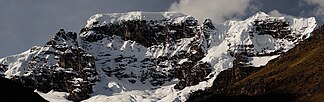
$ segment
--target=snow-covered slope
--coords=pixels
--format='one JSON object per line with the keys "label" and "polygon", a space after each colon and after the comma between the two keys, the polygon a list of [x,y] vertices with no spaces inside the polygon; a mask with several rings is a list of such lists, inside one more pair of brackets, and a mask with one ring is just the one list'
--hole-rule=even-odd
{"label": "snow-covered slope", "polygon": [[[4,75],[8,78],[12,78],[12,76],[28,76],[33,75],[36,71],[48,67],[42,67],[36,70],[29,62],[40,63],[44,66],[50,65],[54,69],[60,69],[66,71],[72,67],[72,72],[75,71],[77,77],[69,79],[76,83],[66,85],[71,85],[82,86],[79,81],[86,80],[92,90],[82,87],[63,88],[53,89],[54,91],[65,91],[73,94],[72,99],[86,99],[85,102],[100,101],[121,101],[125,102],[132,101],[183,101],[187,100],[189,94],[197,90],[212,86],[214,80],[220,72],[229,68],[233,67],[234,59],[241,57],[245,58],[239,62],[243,67],[258,67],[264,65],[270,60],[277,57],[282,53],[292,48],[302,40],[308,38],[316,26],[315,18],[271,17],[263,12],[259,12],[243,21],[237,21],[231,20],[219,25],[214,25],[211,20],[207,19],[201,25],[192,17],[184,14],[171,12],[129,12],[123,13],[97,14],[91,17],[87,22],[86,26],[81,31],[79,40],[60,37],[62,40],[53,39],[47,44],[51,46],[36,47],[37,51],[28,51],[24,53],[0,59],[0,64],[4,65]],[[76,57],[80,54],[75,54],[67,55],[63,53],[70,53],[67,48],[90,58]],[[97,72],[90,74],[85,74],[92,76],[85,77],[81,68]],[[67,59],[72,59],[79,63],[86,63],[81,65],[75,64],[68,65]],[[50,58],[51,54],[40,52],[59,51],[61,54],[54,54],[53,58]],[[64,46],[64,50],[55,47],[51,50],[52,46]],[[38,56],[49,56],[38,60],[34,59]],[[41,93],[43,97],[51,96]],[[26,72],[25,69],[35,69]],[[30,74],[20,74],[28,72]],[[50,83],[49,86],[54,87]]]}
{"label": "snow-covered slope", "polygon": [[101,14],[97,14],[89,18],[85,27],[98,26],[107,24],[112,23],[120,23],[125,21],[140,20],[148,20],[146,21],[155,20],[161,20],[172,19],[172,22],[178,23],[184,20],[188,15],[176,12],[147,12],[133,11],[135,12],[119,13],[113,13]]}

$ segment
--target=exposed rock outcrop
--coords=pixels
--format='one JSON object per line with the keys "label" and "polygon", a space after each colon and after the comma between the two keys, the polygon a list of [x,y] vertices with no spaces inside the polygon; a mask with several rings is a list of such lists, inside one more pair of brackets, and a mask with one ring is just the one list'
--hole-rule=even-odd
{"label": "exposed rock outcrop", "polygon": [[[99,59],[115,59],[113,60],[107,60],[108,62],[112,61],[120,64],[114,68],[110,68],[114,66],[110,66],[102,69],[108,76],[114,76],[119,79],[126,78],[131,78],[140,79],[141,83],[146,83],[146,79],[150,79],[149,82],[154,86],[162,84],[175,78],[178,78],[182,81],[175,88],[181,89],[187,86],[199,84],[199,81],[205,80],[205,77],[211,72],[210,65],[207,63],[198,62],[203,58],[206,53],[205,51],[206,47],[206,42],[205,40],[208,34],[207,29],[215,29],[210,20],[207,20],[204,25],[205,28],[200,28],[195,19],[189,16],[185,21],[177,23],[169,23],[174,19],[164,20],[149,20],[151,21],[141,20],[126,21],[119,23],[111,23],[103,25],[87,28],[83,28],[81,31],[81,35],[82,39],[86,42],[84,46],[88,49],[93,49],[91,48],[96,46],[89,44],[92,42],[97,42],[106,38],[111,41],[111,38],[119,37],[125,41],[129,40],[134,41],[147,48],[150,50],[160,48],[165,49],[169,49],[168,53],[163,53],[167,55],[153,57],[153,56],[145,58],[141,60],[143,58],[136,58],[134,54],[133,56],[118,55],[114,58],[106,58],[109,57],[114,57],[110,54],[100,55]],[[126,64],[130,64],[140,62],[143,64],[139,65],[149,70],[142,70],[139,75],[132,73],[125,73],[122,71],[127,71]],[[186,45],[181,45],[183,38],[191,38],[189,43]],[[177,46],[183,46],[187,48],[185,50],[175,51]],[[166,70],[156,71],[157,68],[169,68]],[[184,60],[185,58],[186,62],[178,64],[179,60]],[[193,79],[189,79],[196,75],[200,75]],[[170,55],[172,50],[175,55]],[[102,64],[106,64],[107,62],[102,62]],[[164,64],[166,63],[172,63],[170,64]]]}
{"label": "exposed rock outcrop", "polygon": [[27,62],[28,66],[24,70],[23,76],[12,76],[11,80],[15,80],[23,84],[27,87],[41,91],[46,93],[52,90],[57,91],[68,92],[70,93],[69,98],[74,101],[79,101],[91,97],[88,95],[92,93],[92,86],[98,79],[97,73],[95,68],[94,57],[86,53],[82,48],[78,47],[77,40],[77,34],[72,32],[65,32],[62,28],[53,38],[42,47],[35,47],[30,50],[30,52],[35,52],[35,55],[31,56],[31,60]]}

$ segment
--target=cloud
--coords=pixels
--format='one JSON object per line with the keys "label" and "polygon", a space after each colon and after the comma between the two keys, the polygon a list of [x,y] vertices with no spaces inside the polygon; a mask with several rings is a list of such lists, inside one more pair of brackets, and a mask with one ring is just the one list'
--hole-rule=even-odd
{"label": "cloud", "polygon": [[[312,11],[313,15],[317,16],[319,18],[324,18],[324,0],[303,0],[308,4],[313,5],[317,7]],[[320,19],[323,21],[324,21],[324,19]]]}
{"label": "cloud", "polygon": [[285,15],[279,12],[279,11],[275,9],[275,10],[270,11],[269,14],[270,16],[279,17],[283,16]]}
{"label": "cloud", "polygon": [[277,17],[283,17],[283,16],[287,17],[296,18],[295,16],[289,15],[282,13],[275,9],[273,10],[268,13],[270,16]]}
{"label": "cloud", "polygon": [[252,9],[254,10],[258,8],[250,3],[253,0],[181,0],[178,2],[173,3],[169,9],[169,11],[175,11],[179,12],[186,13],[197,18],[200,22],[204,20],[204,19],[208,17],[212,19],[213,21],[217,23],[221,23],[225,21],[226,19],[235,18],[241,17],[245,15],[248,10]]}

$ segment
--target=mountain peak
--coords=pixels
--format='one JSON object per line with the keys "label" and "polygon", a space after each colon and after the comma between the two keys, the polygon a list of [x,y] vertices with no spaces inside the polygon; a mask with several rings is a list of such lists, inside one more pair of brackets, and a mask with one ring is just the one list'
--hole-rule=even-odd
{"label": "mountain peak", "polygon": [[271,16],[266,13],[261,11],[258,12],[248,18],[247,21],[252,21],[265,19]]}
{"label": "mountain peak", "polygon": [[258,11],[255,15],[256,15],[269,16],[268,14],[262,11]]}
{"label": "mountain peak", "polygon": [[170,19],[174,19],[175,23],[181,21],[182,21],[188,17],[190,16],[188,15],[177,12],[148,12],[136,11],[132,11],[134,12],[116,13],[106,13],[96,14],[90,17],[87,21],[87,23],[85,27],[91,27],[91,26],[104,24],[111,23],[117,23],[125,21],[134,20],[148,20],[146,21],[153,20],[159,20]]}

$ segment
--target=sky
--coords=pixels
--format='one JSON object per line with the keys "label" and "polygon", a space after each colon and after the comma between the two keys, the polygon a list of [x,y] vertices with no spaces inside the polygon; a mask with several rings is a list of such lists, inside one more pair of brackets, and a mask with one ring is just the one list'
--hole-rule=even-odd
{"label": "sky", "polygon": [[193,16],[200,21],[206,18],[211,18],[216,23],[221,23],[229,19],[244,19],[252,15],[257,11],[261,11],[275,15],[289,15],[297,17],[316,17],[319,24],[323,24],[324,20],[324,0],[0,0],[0,58],[10,55],[17,54],[27,50],[33,46],[39,46],[43,45],[61,28],[70,31],[79,32],[81,28],[85,25],[87,19],[91,16],[98,13],[113,13],[117,12],[140,11],[154,12],[173,11],[182,12]]}

